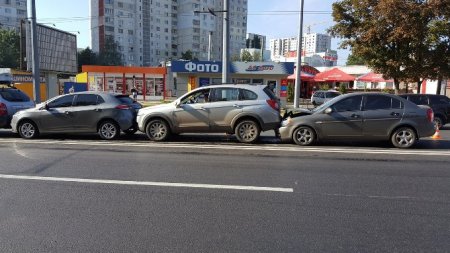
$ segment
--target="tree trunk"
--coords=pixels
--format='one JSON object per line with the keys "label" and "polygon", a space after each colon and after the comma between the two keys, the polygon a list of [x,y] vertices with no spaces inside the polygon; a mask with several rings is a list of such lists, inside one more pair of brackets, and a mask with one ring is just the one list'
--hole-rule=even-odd
{"label": "tree trunk", "polygon": [[438,81],[437,86],[436,94],[440,94],[441,90],[442,82],[442,78],[439,77],[437,83]]}
{"label": "tree trunk", "polygon": [[421,86],[422,82],[423,81],[419,80],[417,82],[417,94],[420,94],[421,92]]}
{"label": "tree trunk", "polygon": [[399,94],[399,80],[395,78],[394,79],[394,90],[395,94]]}

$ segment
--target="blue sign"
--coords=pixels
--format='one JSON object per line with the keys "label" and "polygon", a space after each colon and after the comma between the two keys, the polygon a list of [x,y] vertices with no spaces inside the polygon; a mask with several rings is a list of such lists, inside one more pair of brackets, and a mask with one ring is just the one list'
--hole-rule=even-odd
{"label": "blue sign", "polygon": [[173,72],[179,72],[198,73],[221,73],[222,71],[222,63],[220,62],[202,61],[172,61],[171,66],[172,73]]}
{"label": "blue sign", "polygon": [[199,79],[199,87],[207,86],[210,84],[210,80],[209,78],[205,78],[201,77]]}

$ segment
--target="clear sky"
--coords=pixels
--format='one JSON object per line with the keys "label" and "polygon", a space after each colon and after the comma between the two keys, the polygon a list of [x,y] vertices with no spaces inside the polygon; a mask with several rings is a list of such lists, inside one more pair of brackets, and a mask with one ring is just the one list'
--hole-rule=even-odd
{"label": "clear sky", "polygon": [[[248,21],[247,32],[266,35],[268,39],[286,37],[297,37],[299,28],[299,19],[298,12],[300,9],[300,0],[248,0]],[[78,39],[77,43],[79,48],[84,48],[90,46],[89,9],[89,0],[36,0],[37,14],[38,22],[63,30],[72,32],[76,34]],[[311,32],[324,33],[333,23],[331,15],[331,4],[337,0],[304,0],[304,26],[303,31],[306,32],[307,25],[311,25]],[[348,54],[348,50],[338,50],[339,58],[338,65],[344,65]],[[338,39],[332,39],[332,49],[337,50],[338,46]]]}

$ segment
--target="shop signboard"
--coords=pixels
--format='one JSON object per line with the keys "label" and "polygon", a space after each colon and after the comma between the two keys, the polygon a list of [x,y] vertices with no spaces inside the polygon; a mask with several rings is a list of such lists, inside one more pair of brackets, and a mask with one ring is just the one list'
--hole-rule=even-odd
{"label": "shop signboard", "polygon": [[288,81],[287,79],[282,79],[281,82],[280,93],[280,97],[287,97]]}
{"label": "shop signboard", "polygon": [[209,78],[201,77],[199,79],[199,87],[208,86],[210,84],[210,80]]}
{"label": "shop signboard", "polygon": [[[229,69],[231,73],[241,74],[276,75],[289,75],[294,73],[294,63],[290,62],[280,62],[282,63],[274,62],[232,62]],[[222,73],[222,62],[204,61],[173,61],[171,67],[172,72],[191,73]]]}
{"label": "shop signboard", "polygon": [[173,61],[171,64],[171,68],[172,72],[177,72],[198,73],[221,73],[222,71],[222,63],[220,62],[204,61]]}

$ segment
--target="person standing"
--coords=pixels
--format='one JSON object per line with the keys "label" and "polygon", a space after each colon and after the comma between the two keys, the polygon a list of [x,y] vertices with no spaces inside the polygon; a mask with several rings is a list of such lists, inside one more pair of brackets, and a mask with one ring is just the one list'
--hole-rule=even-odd
{"label": "person standing", "polygon": [[136,87],[137,86],[133,86],[133,88],[131,90],[132,95],[134,100],[136,101],[137,99],[137,92],[138,94]]}

